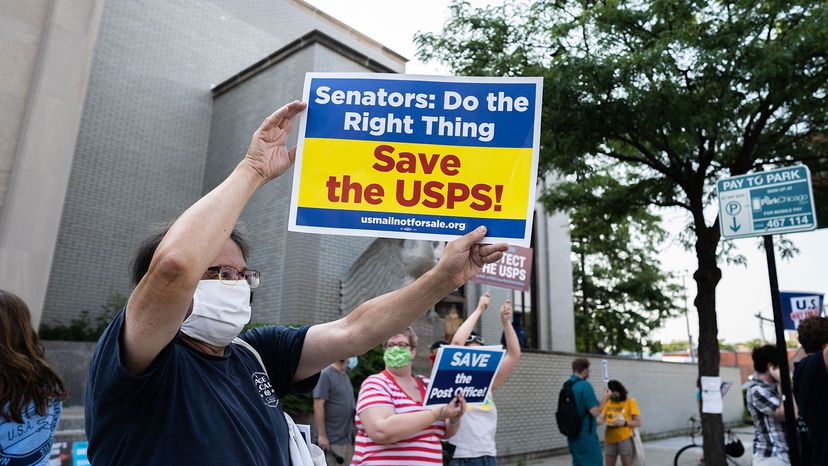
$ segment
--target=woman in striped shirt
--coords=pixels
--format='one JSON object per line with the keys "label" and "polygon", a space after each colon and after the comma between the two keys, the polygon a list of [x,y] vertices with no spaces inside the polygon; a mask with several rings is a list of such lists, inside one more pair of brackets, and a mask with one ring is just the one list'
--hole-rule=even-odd
{"label": "woman in striped shirt", "polygon": [[414,466],[442,464],[441,440],[452,436],[460,428],[460,418],[465,411],[465,401],[460,394],[449,405],[431,408],[422,406],[428,382],[428,378],[412,376],[411,362],[416,353],[417,336],[410,327],[401,333],[391,337],[384,343],[386,368],[382,372],[368,377],[362,384],[357,401],[355,421],[358,430],[355,443],[355,449],[352,465],[369,466]]}

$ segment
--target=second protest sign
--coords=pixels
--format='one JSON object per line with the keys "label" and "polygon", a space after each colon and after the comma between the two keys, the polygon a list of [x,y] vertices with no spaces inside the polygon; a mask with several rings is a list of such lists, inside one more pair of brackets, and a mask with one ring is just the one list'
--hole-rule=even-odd
{"label": "second protest sign", "polygon": [[462,78],[395,75],[307,73],[303,99],[309,103],[305,118],[301,120],[291,205],[289,230],[295,231],[380,237],[450,240],[484,224],[488,229],[487,240],[527,246],[531,235],[538,162],[541,78]]}
{"label": "second protest sign", "polygon": [[440,348],[434,365],[424,401],[425,406],[441,405],[449,403],[458,391],[462,392],[467,402],[472,404],[484,403],[505,352],[500,346],[459,346],[445,345]]}

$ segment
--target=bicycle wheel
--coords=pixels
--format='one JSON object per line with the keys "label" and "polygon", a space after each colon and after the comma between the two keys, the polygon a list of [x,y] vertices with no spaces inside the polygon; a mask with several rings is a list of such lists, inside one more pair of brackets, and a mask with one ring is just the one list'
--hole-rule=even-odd
{"label": "bicycle wheel", "polygon": [[704,465],[703,456],[703,448],[699,445],[686,445],[677,452],[674,458],[674,466],[695,466]]}

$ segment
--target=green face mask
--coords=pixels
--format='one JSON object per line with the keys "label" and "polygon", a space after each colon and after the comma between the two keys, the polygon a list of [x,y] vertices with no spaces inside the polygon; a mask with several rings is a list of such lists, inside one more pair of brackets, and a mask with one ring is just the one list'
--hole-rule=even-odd
{"label": "green face mask", "polygon": [[384,352],[383,359],[387,366],[393,369],[400,369],[410,363],[413,357],[409,349],[402,347],[388,347]]}

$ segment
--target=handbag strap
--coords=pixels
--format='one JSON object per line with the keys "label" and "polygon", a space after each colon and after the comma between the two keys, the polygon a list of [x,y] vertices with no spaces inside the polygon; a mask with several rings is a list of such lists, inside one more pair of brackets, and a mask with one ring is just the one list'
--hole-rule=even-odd
{"label": "handbag strap", "polygon": [[[294,421],[288,414],[283,411],[284,418],[287,424],[289,436],[289,449],[291,461],[294,465],[311,466],[315,464],[309,448]],[[259,353],[252,345],[237,336],[233,341],[233,343],[243,347],[252,353],[260,365],[265,374],[269,377],[267,370]]]}
{"label": "handbag strap", "polygon": [[244,340],[238,337],[235,337],[232,342],[247,349],[247,350],[251,352],[259,363],[265,373],[269,379],[269,375],[261,357],[257,351],[254,347]]}

